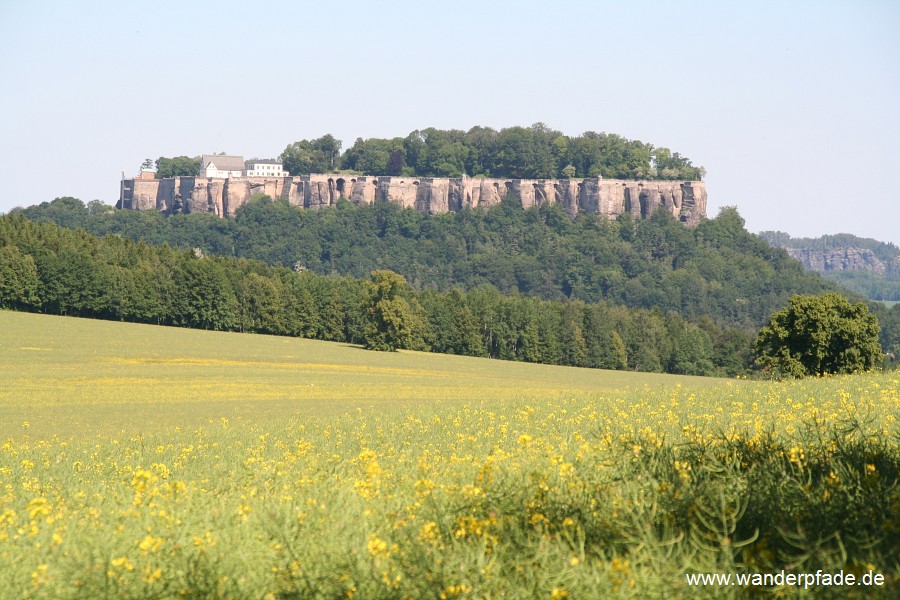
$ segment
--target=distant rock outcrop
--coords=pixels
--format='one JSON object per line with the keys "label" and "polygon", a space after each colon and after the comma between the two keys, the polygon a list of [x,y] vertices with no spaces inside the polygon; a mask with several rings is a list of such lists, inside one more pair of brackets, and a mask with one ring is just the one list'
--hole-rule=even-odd
{"label": "distant rock outcrop", "polygon": [[[844,271],[851,270],[868,271],[884,275],[888,272],[890,265],[877,257],[873,251],[868,249],[851,247],[845,247],[822,250],[817,249],[784,247],[784,248],[791,257],[802,263],[807,270],[819,272]],[[895,258],[896,268],[900,269],[900,258]]]}
{"label": "distant rock outcrop", "polygon": [[773,246],[782,248],[808,270],[817,272],[853,292],[873,300],[900,300],[900,249],[894,244],[844,233],[826,235],[816,238],[793,238],[786,233],[777,231],[762,231],[759,236]]}
{"label": "distant rock outcrop", "polygon": [[256,193],[284,199],[294,206],[313,208],[334,205],[342,198],[357,205],[385,201],[429,213],[455,212],[467,207],[487,207],[499,204],[506,195],[513,195],[527,208],[548,203],[560,204],[571,216],[580,213],[602,214],[612,219],[626,213],[645,219],[658,210],[667,210],[686,225],[694,226],[706,217],[707,195],[704,183],[699,181],[629,181],[598,178],[578,179],[514,179],[354,176],[343,174],[312,174],[300,177],[232,177],[227,179],[192,177],[147,180],[137,178],[123,181],[118,207],[137,210],[157,210],[168,214],[187,213],[210,213],[221,217],[231,216]]}

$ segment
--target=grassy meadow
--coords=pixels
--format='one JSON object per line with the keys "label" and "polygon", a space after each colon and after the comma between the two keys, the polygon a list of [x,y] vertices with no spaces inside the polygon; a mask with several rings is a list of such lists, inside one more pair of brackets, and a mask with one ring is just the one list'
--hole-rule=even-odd
{"label": "grassy meadow", "polygon": [[900,581],[900,374],[890,373],[776,383],[601,371],[409,352],[371,353],[352,346],[298,339],[186,330],[0,311],[0,598],[545,598],[746,597],[769,592],[770,588],[739,586],[689,587],[685,574],[838,571],[881,574],[886,582],[879,587],[783,587],[774,591],[788,597],[895,597]]}

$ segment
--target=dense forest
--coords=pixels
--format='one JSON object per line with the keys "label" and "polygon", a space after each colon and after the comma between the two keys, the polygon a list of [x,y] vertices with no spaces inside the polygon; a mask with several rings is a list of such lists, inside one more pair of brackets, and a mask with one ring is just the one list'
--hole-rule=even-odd
{"label": "dense forest", "polygon": [[34,221],[49,221],[68,228],[80,228],[97,235],[117,234],[136,241],[200,249],[207,254],[255,259],[274,265],[322,274],[367,278],[374,269],[389,269],[403,275],[415,289],[471,289],[488,283],[504,294],[518,293],[548,300],[569,299],[675,312],[690,320],[706,316],[719,323],[755,330],[794,293],[818,293],[838,289],[744,229],[744,221],[733,207],[695,228],[686,228],[665,211],[657,211],[651,219],[636,221],[626,216],[616,221],[588,213],[573,219],[557,205],[549,204],[525,210],[511,196],[495,207],[434,216],[388,203],[359,206],[344,202],[333,208],[306,211],[262,196],[240,209],[232,220],[197,214],[166,217],[154,211],[114,211],[95,202],[86,206],[76,199],[66,198],[15,211]]}
{"label": "dense forest", "polygon": [[836,283],[842,287],[858,294],[863,297],[876,301],[884,301],[895,302],[900,301],[900,279],[888,275],[862,270],[842,270],[840,271],[827,271],[820,274],[827,279]]}
{"label": "dense forest", "polygon": [[343,169],[370,175],[409,175],[442,177],[477,176],[507,178],[527,178],[602,177],[628,179],[671,179],[700,180],[705,172],[675,151],[612,134],[588,132],[576,137],[567,136],[540,123],[527,127],[509,127],[498,131],[488,127],[474,127],[466,131],[429,128],[411,132],[407,137],[358,139],[341,154],[342,143],[329,134],[315,140],[302,140],[289,145],[279,157],[292,175]]}
{"label": "dense forest", "polygon": [[[540,123],[527,127],[509,127],[498,131],[487,127],[473,127],[467,131],[430,128],[414,131],[405,137],[358,139],[342,152],[343,143],[330,134],[311,140],[300,140],[288,145],[279,157],[290,175],[344,171],[369,175],[440,177],[552,178],[597,177],[625,179],[701,180],[705,173],[704,168],[694,166],[689,159],[669,149],[607,133],[586,132],[576,137],[567,136]],[[156,161],[157,177],[198,176],[200,168],[199,158],[180,157],[161,157]]]}
{"label": "dense forest", "polygon": [[[359,206],[346,203],[313,212],[261,197],[241,208],[234,219],[221,219],[208,215],[179,215],[167,217],[153,211],[112,211],[108,206],[65,198],[15,211],[10,215],[84,230],[100,236],[113,235],[158,246],[164,244],[182,251],[196,249],[203,254],[257,260],[296,273],[362,281],[375,269],[389,269],[404,276],[427,309],[429,294],[462,294],[490,291],[523,302],[551,301],[556,306],[602,306],[606,310],[644,311],[654,319],[678,318],[702,327],[718,354],[723,335],[740,338],[737,362],[746,365],[752,340],[773,311],[783,307],[792,293],[814,294],[838,289],[835,285],[803,269],[799,263],[747,231],[737,210],[729,208],[695,228],[686,228],[662,210],[648,220],[634,221],[626,217],[613,221],[592,214],[572,219],[553,204],[524,210],[510,197],[496,207],[433,216],[387,203]],[[882,324],[882,346],[900,354],[900,310],[872,306]],[[639,368],[633,340],[627,368]],[[668,369],[663,358],[650,369]],[[496,349],[487,355],[509,357]],[[445,348],[432,340],[431,348]]]}
{"label": "dense forest", "polygon": [[[367,344],[376,304],[372,284],[363,279],[313,274],[239,258],[206,256],[200,251],[130,241],[115,235],[98,238],[82,230],[69,230],[50,223],[34,223],[17,214],[0,217],[0,308],[216,330],[276,334]],[[415,290],[396,277],[409,314],[404,316],[410,336],[403,347],[447,353],[576,366],[707,375],[738,375],[750,367],[749,338],[741,329],[717,326],[707,318],[692,323],[672,314],[577,301],[547,301],[515,294],[503,295],[487,284],[468,291]]]}

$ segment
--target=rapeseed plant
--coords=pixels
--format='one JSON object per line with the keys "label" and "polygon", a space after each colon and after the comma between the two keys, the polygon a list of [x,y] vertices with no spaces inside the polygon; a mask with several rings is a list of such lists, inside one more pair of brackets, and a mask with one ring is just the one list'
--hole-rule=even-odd
{"label": "rapeseed plant", "polygon": [[65,437],[42,437],[22,428],[0,445],[0,598],[133,597],[274,597],[437,598],[494,597],[584,598],[693,597],[684,573],[835,569],[858,573],[874,570],[888,578],[885,588],[864,591],[890,597],[900,584],[900,425],[900,381],[891,373],[785,382],[720,382],[714,386],[637,387],[586,395],[442,401],[311,417],[286,411],[277,418],[241,419],[217,416],[204,426],[182,426],[138,435],[100,428]]}

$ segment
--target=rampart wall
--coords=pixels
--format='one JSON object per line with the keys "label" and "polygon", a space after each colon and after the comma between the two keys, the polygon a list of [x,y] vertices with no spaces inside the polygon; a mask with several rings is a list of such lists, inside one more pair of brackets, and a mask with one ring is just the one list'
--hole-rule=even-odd
{"label": "rampart wall", "polygon": [[613,219],[626,212],[637,218],[647,218],[657,210],[667,210],[685,224],[693,226],[706,217],[707,195],[704,183],[697,181],[634,181],[597,178],[577,179],[535,179],[445,178],[374,176],[354,176],[343,174],[313,174],[299,177],[241,177],[226,179],[191,177],[152,180],[132,179],[122,181],[119,208],[139,210],[157,210],[168,214],[191,213],[211,213],[221,217],[231,216],[256,193],[287,200],[290,204],[305,208],[315,208],[334,205],[342,198],[357,205],[385,201],[433,214],[458,211],[464,208],[489,207],[499,203],[509,193],[520,200],[524,208],[550,203],[560,204],[568,214],[589,213],[601,214]]}

